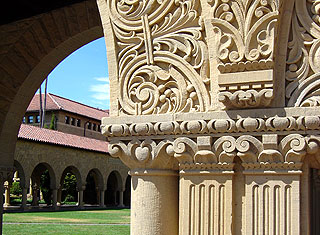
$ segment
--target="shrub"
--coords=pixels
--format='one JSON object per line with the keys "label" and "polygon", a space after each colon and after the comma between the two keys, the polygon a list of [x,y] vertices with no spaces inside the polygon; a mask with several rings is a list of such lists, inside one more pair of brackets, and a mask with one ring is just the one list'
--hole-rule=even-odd
{"label": "shrub", "polygon": [[22,190],[20,186],[20,183],[18,182],[13,182],[11,187],[10,189],[10,193],[14,195],[18,196],[22,194]]}

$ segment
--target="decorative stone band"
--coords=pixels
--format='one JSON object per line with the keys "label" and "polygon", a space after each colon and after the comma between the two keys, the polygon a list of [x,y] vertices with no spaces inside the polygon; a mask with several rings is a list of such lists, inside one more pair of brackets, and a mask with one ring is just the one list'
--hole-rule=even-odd
{"label": "decorative stone band", "polygon": [[110,144],[110,154],[114,157],[120,157],[123,162],[131,169],[154,169],[191,170],[208,170],[233,171],[235,156],[239,157],[245,170],[259,170],[264,171],[277,170],[281,170],[286,172],[300,170],[306,154],[316,154],[320,145],[320,135],[316,136],[312,135],[305,136],[298,134],[290,134],[284,137],[280,137],[276,134],[265,134],[260,137],[256,137],[249,135],[243,135],[239,137],[229,136],[224,136],[216,138],[211,136],[201,136],[193,138],[187,137],[168,138],[161,140],[154,140],[149,137],[142,141],[136,138],[130,141],[113,140]]}
{"label": "decorative stone band", "polygon": [[142,136],[169,135],[200,134],[218,134],[229,133],[266,132],[297,131],[320,130],[320,116],[306,116],[294,117],[280,117],[258,118],[252,118],[228,119],[197,120],[183,121],[152,122],[127,124],[102,124],[102,132],[105,136],[110,137]]}
{"label": "decorative stone band", "polygon": [[132,176],[134,176],[149,175],[154,176],[177,176],[179,175],[177,171],[171,170],[167,170],[149,169],[133,169],[135,170],[130,170],[129,173]]}

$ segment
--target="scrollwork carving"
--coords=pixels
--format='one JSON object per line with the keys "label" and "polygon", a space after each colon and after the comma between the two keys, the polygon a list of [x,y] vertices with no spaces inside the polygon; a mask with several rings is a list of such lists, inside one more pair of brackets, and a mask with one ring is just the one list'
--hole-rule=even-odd
{"label": "scrollwork carving", "polygon": [[137,0],[131,1],[124,1],[108,0],[108,9],[115,38],[118,64],[118,80],[120,113],[131,115],[139,115],[206,111],[209,106],[209,95],[207,89],[208,54],[206,45],[203,41],[202,27],[199,23],[198,0],[189,0],[141,1]]}
{"label": "scrollwork carving", "polygon": [[220,61],[224,64],[230,64],[230,68],[231,72],[236,71],[243,71],[255,65],[255,70],[260,69],[251,61],[258,61],[265,62],[262,68],[270,67],[269,61],[272,61],[272,57],[274,49],[274,40],[276,29],[277,19],[279,8],[279,2],[277,1],[256,0],[252,1],[234,1],[215,0],[211,1],[212,6],[212,23],[214,27],[214,31],[219,40],[217,50]]}
{"label": "scrollwork carving", "polygon": [[319,1],[315,0],[296,0],[294,8],[291,26],[291,31],[292,39],[288,42],[287,64],[286,81],[287,79],[286,93],[286,97],[288,100],[288,106],[301,106],[306,107],[315,106],[319,106],[320,102],[320,85],[318,81],[320,73],[320,62],[319,57],[320,49],[320,35],[319,12]]}
{"label": "scrollwork carving", "polygon": [[224,91],[219,93],[219,101],[223,103],[226,107],[243,108],[251,108],[259,106],[268,106],[272,100],[273,96],[273,90],[271,89],[263,89],[259,91],[255,90],[250,90],[242,91],[244,90],[239,90],[233,93],[228,91]]}

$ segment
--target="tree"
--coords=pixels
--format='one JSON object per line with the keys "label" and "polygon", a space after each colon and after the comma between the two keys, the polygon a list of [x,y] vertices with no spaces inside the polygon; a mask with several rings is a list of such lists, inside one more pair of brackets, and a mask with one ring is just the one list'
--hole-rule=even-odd
{"label": "tree", "polygon": [[66,176],[63,183],[62,194],[62,200],[65,202],[72,202],[76,201],[77,194],[76,185],[77,184],[76,177],[75,175],[69,172],[66,175]]}
{"label": "tree", "polygon": [[41,176],[40,183],[40,188],[42,192],[43,196],[43,198],[46,204],[49,205],[51,204],[51,200],[52,190],[50,188],[50,178],[49,171],[47,170],[45,170]]}
{"label": "tree", "polygon": [[53,112],[52,115],[50,123],[49,129],[55,130],[55,115]]}
{"label": "tree", "polygon": [[11,188],[10,187],[10,192],[14,195],[18,196],[22,194],[22,190],[20,186],[20,183],[18,182],[13,182]]}

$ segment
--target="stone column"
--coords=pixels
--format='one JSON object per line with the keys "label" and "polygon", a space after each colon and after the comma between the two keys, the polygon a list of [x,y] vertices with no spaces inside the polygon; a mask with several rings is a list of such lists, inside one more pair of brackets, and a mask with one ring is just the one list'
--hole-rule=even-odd
{"label": "stone column", "polygon": [[131,235],[139,235],[144,234],[161,235],[165,234],[178,235],[178,193],[179,189],[178,184],[178,180],[177,161],[173,158],[172,142],[165,140],[157,144],[149,139],[142,142],[133,139],[128,145],[120,141],[109,144],[109,152],[115,157],[120,157],[123,162],[131,169],[130,173],[132,177],[132,189],[131,194],[132,198],[131,211]]}
{"label": "stone column", "polygon": [[146,234],[161,235],[167,234],[174,235],[178,234],[178,175],[176,171],[168,170],[160,170],[148,169],[150,170],[135,171],[131,171],[132,181],[132,188],[131,219],[131,234],[134,235]]}
{"label": "stone column", "polygon": [[122,208],[123,206],[124,208],[123,197],[124,191],[123,190],[119,190],[119,200],[118,207]]}
{"label": "stone column", "polygon": [[19,171],[15,171],[13,180],[15,181],[13,182],[17,182],[21,179],[17,178],[19,177],[18,172]]}
{"label": "stone column", "polygon": [[105,200],[104,202],[105,194],[105,189],[100,189],[100,199],[99,203],[100,207],[105,207]]}
{"label": "stone column", "polygon": [[10,187],[11,185],[9,181],[6,181],[4,184],[5,196],[4,205],[5,207],[10,206]]}
{"label": "stone column", "polygon": [[78,204],[77,204],[79,208],[82,208],[84,206],[83,197],[83,193],[85,189],[85,186],[81,186],[83,187],[77,188],[78,194]]}
{"label": "stone column", "polygon": [[2,230],[3,214],[3,203],[4,183],[5,181],[13,179],[12,178],[12,176],[14,169],[9,167],[1,167],[0,165],[0,234],[2,234]]}
{"label": "stone column", "polygon": [[39,189],[37,185],[33,185],[32,188],[32,204],[30,205],[35,206],[39,206],[38,197],[38,193]]}
{"label": "stone column", "polygon": [[55,210],[57,210],[57,203],[58,193],[58,189],[52,189],[52,208]]}
{"label": "stone column", "polygon": [[61,186],[58,190],[57,195],[57,206],[61,206],[61,202],[62,198],[61,200],[62,196],[62,191]]}
{"label": "stone column", "polygon": [[28,189],[24,187],[22,189],[22,200],[21,209],[25,210],[27,206],[27,191]]}

